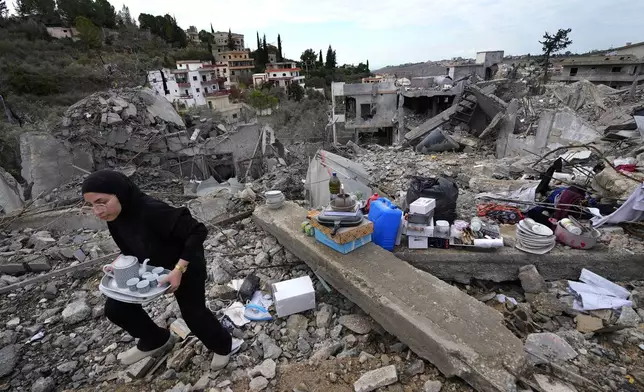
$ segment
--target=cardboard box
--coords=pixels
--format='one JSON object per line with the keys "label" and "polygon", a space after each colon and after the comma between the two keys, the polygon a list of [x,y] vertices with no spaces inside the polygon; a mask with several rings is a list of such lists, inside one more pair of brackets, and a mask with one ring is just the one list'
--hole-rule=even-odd
{"label": "cardboard box", "polygon": [[302,312],[316,308],[315,295],[313,284],[309,275],[298,278],[276,283],[271,285],[275,307],[278,317],[283,317]]}
{"label": "cardboard box", "polygon": [[427,198],[420,198],[410,204],[410,213],[423,215],[429,213],[435,209],[436,205],[435,199]]}
{"label": "cardboard box", "polygon": [[313,217],[319,214],[319,211],[310,211],[308,216],[310,217],[311,226],[325,234],[330,240],[338,244],[348,244],[372,234],[374,230],[374,226],[372,222],[367,219],[364,219],[361,225],[353,227],[348,227],[340,228],[334,236],[330,236],[334,228],[321,225]]}
{"label": "cardboard box", "polygon": [[428,247],[428,237],[424,237],[412,236],[408,235],[408,245],[409,249],[427,249]]}
{"label": "cardboard box", "polygon": [[371,242],[372,238],[371,233],[365,236],[344,244],[340,244],[336,242],[322,232],[316,228],[315,231],[315,236],[316,240],[333,249],[343,254],[347,254],[364,245]]}

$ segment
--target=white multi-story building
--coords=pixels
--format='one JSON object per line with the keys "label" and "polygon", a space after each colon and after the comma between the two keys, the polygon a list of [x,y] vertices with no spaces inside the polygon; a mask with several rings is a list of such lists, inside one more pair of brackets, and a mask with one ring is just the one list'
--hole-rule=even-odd
{"label": "white multi-story building", "polygon": [[161,95],[165,97],[172,103],[188,107],[201,106],[207,105],[207,97],[217,94],[223,87],[224,79],[216,77],[216,68],[210,61],[189,60],[177,61],[177,69],[162,69],[148,72],[148,80],[151,86]]}
{"label": "white multi-story building", "polygon": [[259,86],[264,83],[271,82],[280,87],[285,88],[289,85],[295,83],[304,87],[304,82],[305,76],[300,75],[301,68],[298,68],[295,62],[280,62],[276,63],[267,64],[265,73],[252,75],[255,86]]}
{"label": "white multi-story building", "polygon": [[229,51],[217,53],[212,52],[216,61],[215,68],[215,74],[217,77],[225,79],[225,86],[229,87],[233,85],[238,85],[240,81],[250,80],[252,76],[252,71],[254,67],[254,61],[249,51]]}

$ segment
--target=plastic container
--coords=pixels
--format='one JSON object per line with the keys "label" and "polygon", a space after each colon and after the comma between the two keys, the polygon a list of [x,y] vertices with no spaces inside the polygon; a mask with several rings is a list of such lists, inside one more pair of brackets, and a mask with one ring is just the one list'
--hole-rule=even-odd
{"label": "plastic container", "polygon": [[372,236],[372,242],[387,250],[392,251],[395,245],[398,231],[402,217],[402,211],[396,205],[386,198],[381,197],[370,204],[369,220],[374,223],[374,232]]}
{"label": "plastic container", "polygon": [[449,239],[450,233],[450,225],[448,221],[440,220],[436,221],[436,225],[434,231],[434,236],[438,238]]}
{"label": "plastic container", "polygon": [[379,198],[379,197],[378,193],[374,193],[371,197],[368,198],[366,203],[365,210],[368,214],[370,207],[371,203]]}
{"label": "plastic container", "polygon": [[473,218],[472,218],[470,223],[470,227],[472,231],[477,232],[481,231],[482,227],[482,221],[480,218],[476,217],[475,217]]}

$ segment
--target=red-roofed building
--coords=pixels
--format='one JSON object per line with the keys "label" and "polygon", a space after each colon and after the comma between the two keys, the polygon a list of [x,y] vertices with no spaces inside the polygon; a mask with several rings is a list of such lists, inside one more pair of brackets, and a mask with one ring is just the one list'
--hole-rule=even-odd
{"label": "red-roofed building", "polygon": [[280,87],[284,88],[293,83],[298,84],[304,87],[304,82],[305,76],[300,75],[301,70],[295,62],[279,62],[275,63],[267,64],[265,73],[261,74],[253,74],[254,85],[258,86],[267,82],[271,82]]}

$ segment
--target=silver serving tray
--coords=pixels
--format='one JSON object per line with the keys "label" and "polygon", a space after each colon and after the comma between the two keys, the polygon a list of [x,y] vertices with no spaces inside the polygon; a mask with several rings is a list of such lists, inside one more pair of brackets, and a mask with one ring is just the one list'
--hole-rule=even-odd
{"label": "silver serving tray", "polygon": [[[130,291],[128,288],[122,288],[118,287],[115,280],[111,277],[107,275],[104,275],[99,284],[99,291],[109,297],[123,302],[136,303],[148,302],[164,294],[171,286],[167,283],[161,286],[153,287],[146,293],[142,293]],[[156,267],[148,265],[146,268],[147,272],[151,272]],[[169,274],[170,270],[164,269],[164,274]]]}

